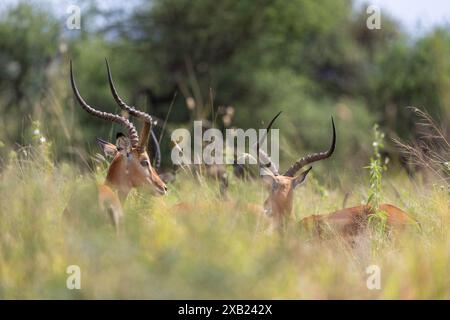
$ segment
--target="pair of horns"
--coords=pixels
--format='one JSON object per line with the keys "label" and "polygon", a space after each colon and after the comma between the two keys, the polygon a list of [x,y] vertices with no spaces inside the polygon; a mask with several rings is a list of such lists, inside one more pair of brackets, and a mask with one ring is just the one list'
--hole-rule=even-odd
{"label": "pair of horns", "polygon": [[[80,94],[75,81],[73,73],[72,61],[70,61],[70,69],[71,85],[77,100],[82,108],[89,113],[99,118],[109,121],[115,122],[123,126],[127,131],[129,139],[130,139],[131,147],[144,151],[148,142],[149,136],[151,134],[156,143],[156,149],[159,150],[159,146],[155,136],[151,129],[153,122],[152,117],[147,113],[137,110],[133,107],[128,105],[122,100],[118,94],[113,81],[110,68],[107,60],[105,59],[106,63],[110,88],[114,99],[121,109],[126,111],[130,114],[144,120],[144,124],[139,138],[135,127],[129,120],[121,116],[106,112],[99,111],[87,104]],[[157,151],[157,159],[160,157]],[[159,162],[160,158],[156,160]]]}
{"label": "pair of horns", "polygon": [[[300,169],[309,164],[318,161],[323,160],[330,157],[333,153],[335,149],[336,143],[336,133],[334,121],[333,117],[331,117],[332,127],[332,139],[330,147],[326,152],[313,153],[301,158],[292,164],[284,174],[284,176],[293,177]],[[281,113],[280,111],[270,122],[263,137],[262,137],[260,142],[258,139],[257,146],[258,164],[262,167],[268,168],[271,172],[275,176],[279,175],[278,170],[274,165],[269,157],[263,150],[259,150],[259,146],[264,140],[274,122],[279,116]],[[265,161],[265,163],[263,166],[259,160],[260,155]]]}

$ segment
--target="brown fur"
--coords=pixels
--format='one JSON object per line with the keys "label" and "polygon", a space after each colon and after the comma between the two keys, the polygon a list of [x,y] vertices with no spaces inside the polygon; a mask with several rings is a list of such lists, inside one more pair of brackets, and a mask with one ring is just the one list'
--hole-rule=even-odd
{"label": "brown fur", "polygon": [[[301,226],[315,235],[321,236],[326,233],[326,230],[331,229],[338,234],[345,237],[354,236],[365,230],[368,224],[369,216],[374,213],[370,206],[364,205],[346,208],[327,214],[321,215],[313,215],[305,218],[300,221]],[[387,214],[387,218],[386,223],[386,227],[391,230],[403,230],[406,226],[417,225],[417,222],[413,219],[405,212],[396,206],[389,204],[381,204],[379,209]]]}
{"label": "brown fur", "polygon": [[[125,200],[132,188],[138,188],[144,186],[150,187],[155,192],[162,195],[166,193],[167,189],[166,186],[150,163],[150,159],[146,151],[140,152],[135,149],[126,154],[118,151],[110,165],[104,185],[99,186],[99,200],[100,206],[103,210],[107,210],[111,216],[114,226],[117,228],[121,219],[123,212],[121,203]],[[146,160],[147,166],[140,164]],[[117,190],[118,194],[112,190]]]}
{"label": "brown fur", "polygon": [[[109,218],[118,233],[123,217],[123,210],[122,205],[132,188],[149,187],[157,194],[165,194],[167,189],[164,183],[151,165],[147,152],[140,152],[134,149],[128,153],[116,151],[114,158],[109,166],[105,183],[97,186],[97,190],[98,209],[105,216]],[[79,218],[79,214],[74,214],[73,209],[76,206],[69,204],[64,213],[64,217],[69,218],[75,223]],[[76,201],[83,198],[79,193],[72,201]],[[145,160],[148,165],[144,166],[140,163]],[[89,192],[89,190],[84,190],[84,193]],[[82,208],[77,209],[82,211]]]}
{"label": "brown fur", "polygon": [[116,230],[118,231],[119,226],[123,217],[123,212],[122,205],[117,195],[111,188],[106,185],[98,185],[98,201],[99,207],[101,211],[107,213],[110,217],[112,223]]}
{"label": "brown fur", "polygon": [[[328,214],[320,215],[312,215],[301,220],[300,225],[315,234],[322,235],[326,229],[330,227],[339,234],[347,236],[356,235],[366,228],[369,215],[373,213],[369,206],[357,206],[343,209]],[[265,209],[273,216],[276,226],[280,228],[288,223],[292,220],[294,188],[296,187],[295,181],[298,177],[281,176],[275,176],[270,178],[270,193],[264,204]],[[411,218],[407,214],[396,206],[389,204],[382,204],[379,211],[384,211],[387,215],[387,227],[394,229],[403,229],[407,225],[418,224]]]}
{"label": "brown fur", "polygon": [[287,224],[292,219],[294,190],[296,186],[302,183],[308,173],[305,172],[295,177],[291,177],[280,175],[276,176],[266,177],[266,181],[268,181],[269,195],[264,204],[264,211],[274,218],[275,225],[277,228],[281,228]]}
{"label": "brown fur", "polygon": [[[124,200],[132,188],[136,188],[144,186],[152,187],[150,188],[160,194],[165,194],[167,189],[166,186],[150,163],[150,159],[147,152],[140,152],[136,150],[133,150],[126,154],[118,152],[109,167],[105,183],[113,188],[118,190],[120,198]],[[148,166],[144,167],[140,163],[147,160]]]}

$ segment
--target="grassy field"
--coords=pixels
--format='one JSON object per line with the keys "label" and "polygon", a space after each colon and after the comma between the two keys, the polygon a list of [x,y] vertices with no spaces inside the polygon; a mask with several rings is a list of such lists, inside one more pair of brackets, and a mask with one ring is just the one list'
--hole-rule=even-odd
{"label": "grassy field", "polygon": [[[406,28],[403,17],[383,6],[381,21],[378,11],[359,0],[318,1],[264,1],[255,6],[253,1],[131,0],[126,4],[103,1],[0,0],[0,299],[334,299],[450,299],[450,25],[436,18],[428,27]],[[165,170],[172,167],[173,134],[178,129],[188,129],[194,141],[207,128],[219,129],[224,137],[253,136],[249,129],[264,129],[278,112],[283,111],[271,130],[278,129],[280,173],[302,156],[326,150],[332,139],[332,119],[336,130],[336,150],[326,159],[316,161],[304,184],[295,189],[294,214],[283,234],[274,228],[273,218],[254,210],[262,206],[270,191],[261,179],[239,181],[229,168],[228,200],[221,200],[218,181],[194,179],[191,172],[182,168],[165,196],[156,197],[148,190],[132,190],[123,206],[125,218],[118,234],[106,216],[99,213],[96,183],[104,183],[110,159],[101,157],[96,137],[115,143],[120,130],[132,138],[133,130],[119,118],[84,110],[71,85],[71,66],[82,98],[95,109],[128,118],[141,133],[151,118],[125,108],[110,88],[106,58],[121,100],[152,116]],[[350,243],[337,235],[319,240],[301,226],[301,219],[367,203],[375,209],[367,231]],[[395,204],[419,223],[405,232],[392,234],[381,229],[380,203]],[[114,181],[137,180],[136,165],[147,166],[142,158],[124,162],[136,166],[117,169]],[[70,289],[71,270],[81,270],[81,289]],[[374,269],[381,272],[380,289],[370,288]],[[157,154],[154,141],[147,144],[140,138],[152,159]],[[422,13],[415,4],[403,2],[404,11]],[[67,220],[67,207],[79,222]],[[194,121],[202,121],[202,130],[194,130]],[[283,189],[274,185],[272,191],[281,195]],[[370,27],[377,19],[381,26]]]}
{"label": "grassy field", "polygon": [[[450,280],[448,276],[450,261],[450,219],[448,190],[438,185],[422,185],[403,176],[386,176],[383,181],[383,199],[401,207],[421,223],[422,230],[414,230],[395,237],[361,237],[353,249],[338,238],[320,243],[294,226],[282,237],[270,229],[270,219],[247,211],[245,203],[261,204],[267,194],[260,182],[230,181],[230,202],[218,201],[216,184],[204,182],[197,183],[187,175],[179,176],[166,197],[152,197],[144,191],[134,191],[126,201],[124,231],[118,238],[109,224],[99,223],[91,209],[94,203],[93,193],[86,193],[77,202],[87,223],[81,228],[68,225],[61,215],[75,189],[94,182],[94,175],[83,173],[67,164],[53,165],[45,143],[12,154],[3,161],[4,168],[0,174],[0,299],[27,298],[61,299],[138,298],[155,299],[168,298],[239,298],[266,299],[341,298],[372,299],[450,298]],[[296,219],[340,208],[345,197],[344,190],[352,190],[346,205],[357,205],[368,196],[365,179],[356,177],[368,174],[362,167],[354,172],[355,177],[320,184],[314,175],[296,191],[295,206]],[[368,290],[366,283],[367,278],[366,267],[377,264],[381,271],[381,290]],[[81,290],[69,290],[66,286],[68,265],[78,265],[81,269]],[[106,173],[100,165],[95,175],[101,181]],[[180,201],[191,204],[182,210],[175,208]]]}

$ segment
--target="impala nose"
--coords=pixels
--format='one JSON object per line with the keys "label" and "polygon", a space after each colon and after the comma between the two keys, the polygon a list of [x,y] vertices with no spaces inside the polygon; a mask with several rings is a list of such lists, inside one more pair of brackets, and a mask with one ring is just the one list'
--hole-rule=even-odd
{"label": "impala nose", "polygon": [[159,186],[155,188],[155,189],[157,193],[157,194],[162,195],[166,195],[167,193],[167,187],[165,186]]}
{"label": "impala nose", "polygon": [[157,186],[157,190],[160,195],[164,195],[167,194],[168,189],[166,185],[164,183],[163,185]]}

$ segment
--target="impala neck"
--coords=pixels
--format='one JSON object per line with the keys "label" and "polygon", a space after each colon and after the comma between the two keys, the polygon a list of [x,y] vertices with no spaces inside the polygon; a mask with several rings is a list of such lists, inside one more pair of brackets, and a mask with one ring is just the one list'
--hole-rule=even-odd
{"label": "impala neck", "polygon": [[272,201],[272,207],[273,213],[277,216],[281,218],[284,217],[290,217],[293,211],[293,192],[291,189],[286,196],[282,197],[275,197]]}
{"label": "impala neck", "polygon": [[132,188],[132,186],[128,178],[127,169],[125,163],[122,161],[113,161],[110,166],[108,170],[107,176],[105,182],[105,184],[112,188],[113,190],[117,191],[119,198],[122,203],[126,200],[127,196]]}
{"label": "impala neck", "polygon": [[109,187],[117,192],[119,199],[122,204],[124,203],[131,189],[132,188],[125,188],[121,186],[106,180],[105,183],[105,185],[109,186]]}

